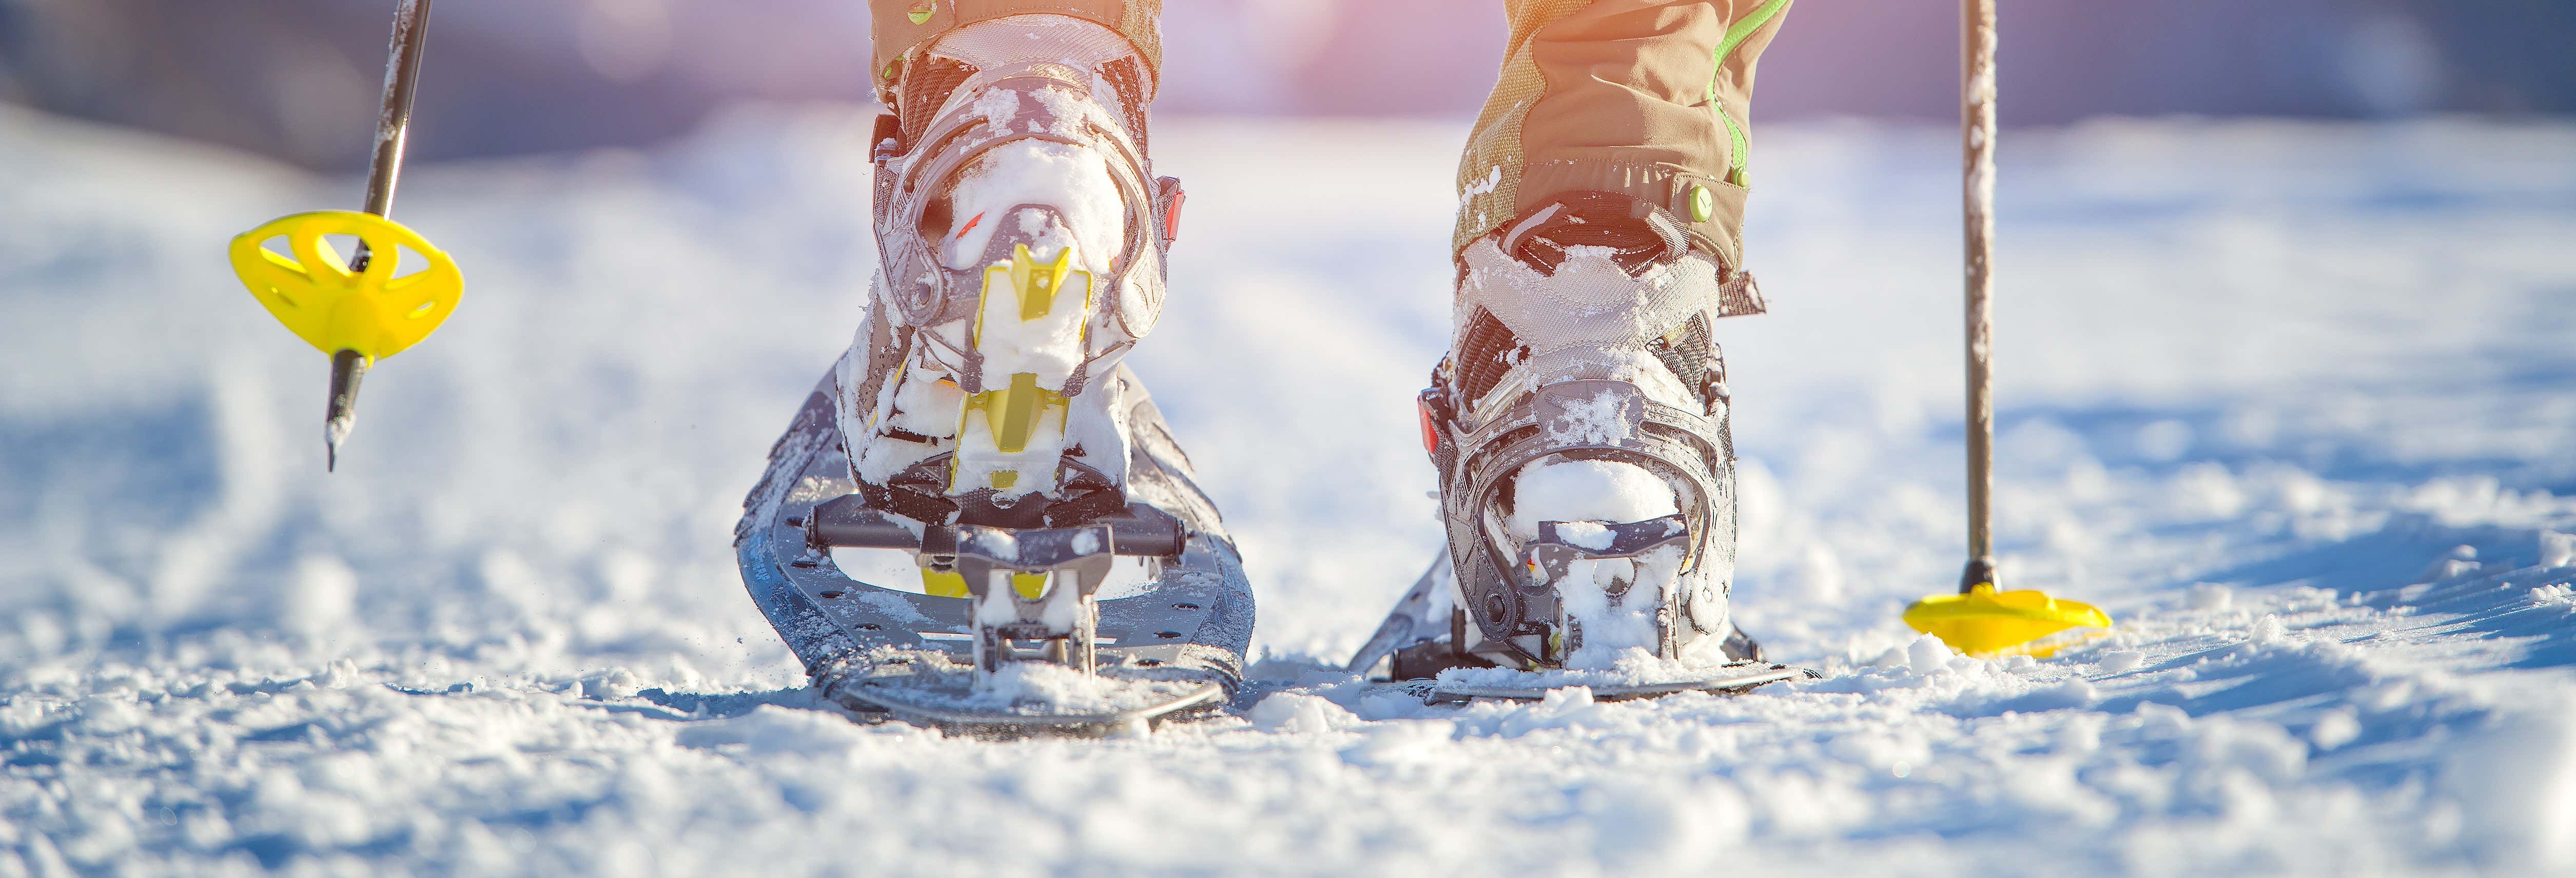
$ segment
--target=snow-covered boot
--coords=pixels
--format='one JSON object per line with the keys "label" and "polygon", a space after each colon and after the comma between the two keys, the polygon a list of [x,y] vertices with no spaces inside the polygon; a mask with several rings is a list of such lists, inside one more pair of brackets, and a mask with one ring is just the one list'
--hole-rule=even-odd
{"label": "snow-covered boot", "polygon": [[[1153,326],[1165,300],[1165,255],[1177,230],[1178,182],[1152,176],[1145,154],[1145,110],[1152,84],[1134,47],[1115,31],[1076,18],[1032,13],[963,25],[902,64],[893,112],[881,117],[875,138],[875,225],[881,269],[852,347],[817,392],[825,424],[801,417],[790,439],[828,427],[830,443],[803,460],[784,438],[752,514],[806,541],[744,564],[747,581],[775,566],[789,593],[764,607],[815,672],[817,689],[847,705],[959,722],[1095,723],[1220,699],[1236,684],[1252,606],[1233,547],[1144,391],[1120,360]],[[837,583],[828,548],[907,548],[919,562],[919,583]],[[1098,592],[1115,559],[1141,560],[1157,579],[1146,597],[1107,601]],[[832,627],[815,629],[793,597],[810,592]],[[1029,683],[1058,670],[1089,682]],[[796,473],[826,473],[818,487],[796,486]]]}
{"label": "snow-covered boot", "polygon": [[1400,674],[1436,673],[1439,665],[1495,665],[1526,670],[1608,667],[1639,655],[1704,662],[1759,659],[1759,647],[1735,628],[1727,608],[1734,570],[1737,508],[1725,367],[1710,332],[1712,320],[1764,308],[1750,277],[1697,250],[1664,207],[1608,192],[1576,192],[1542,205],[1517,222],[1472,243],[1461,255],[1453,346],[1420,399],[1426,443],[1437,467],[1459,611],[1440,660],[1400,655]]}
{"label": "snow-covered boot", "polygon": [[1129,441],[1110,378],[1124,353],[1151,329],[1164,303],[1165,200],[1178,188],[1151,176],[1146,163],[1138,61],[1125,39],[1098,25],[1068,17],[1028,14],[960,28],[906,66],[890,131],[880,131],[875,223],[881,264],[871,308],[839,373],[838,413],[860,483],[877,505],[919,520],[1022,528],[1081,521],[1120,509]]}

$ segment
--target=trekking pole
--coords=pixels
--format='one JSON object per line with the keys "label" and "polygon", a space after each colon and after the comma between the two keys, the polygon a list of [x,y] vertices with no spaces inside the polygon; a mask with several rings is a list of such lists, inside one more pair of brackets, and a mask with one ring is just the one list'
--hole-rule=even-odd
{"label": "trekking pole", "polygon": [[1968,560],[1956,594],[1931,596],[1915,602],[1901,616],[1908,625],[1972,656],[2018,654],[2045,657],[2077,638],[2107,633],[2112,620],[2096,607],[2033,590],[2003,592],[1997,587],[1992,533],[1993,443],[1991,277],[1996,125],[1996,0],[1962,0],[1962,107],[1967,406],[1965,431],[1968,478]]}
{"label": "trekking pole", "polygon": [[[426,35],[425,27],[431,0],[404,0],[397,10],[389,45],[388,69],[370,164],[364,212],[380,217],[388,216],[400,175]],[[326,413],[326,470],[336,470],[337,450],[354,428],[356,399],[365,374],[373,359],[351,348],[334,352]],[[372,260],[372,250],[362,238],[349,261],[350,272],[363,273]]]}
{"label": "trekking pole", "polygon": [[[388,216],[403,162],[425,42],[430,0],[403,0],[397,11],[390,42],[387,76],[370,165],[364,212],[381,217]],[[350,262],[350,271],[363,271],[370,260],[370,250],[362,240]]]}
{"label": "trekking pole", "polygon": [[[400,0],[393,25],[382,106],[377,121],[363,213],[324,211],[281,217],[233,240],[232,265],[250,291],[288,328],[332,357],[325,430],[327,468],[335,470],[337,451],[354,427],[356,398],[363,377],[375,361],[409,347],[431,334],[454,308],[463,282],[452,260],[409,229],[387,219],[399,179],[425,43],[430,0]],[[427,259],[426,270],[398,277],[398,248],[408,247]],[[323,235],[355,235],[359,242],[344,264]],[[266,241],[283,237],[291,252],[284,254],[266,248]]]}
{"label": "trekking pole", "polygon": [[1992,207],[1995,186],[1996,0],[1962,0],[1962,66],[1963,208],[1965,256],[1967,523],[1969,558],[1959,588],[1963,595],[1979,584],[1995,584],[1992,532],[1993,401],[1992,392],[1991,242],[1994,226]]}

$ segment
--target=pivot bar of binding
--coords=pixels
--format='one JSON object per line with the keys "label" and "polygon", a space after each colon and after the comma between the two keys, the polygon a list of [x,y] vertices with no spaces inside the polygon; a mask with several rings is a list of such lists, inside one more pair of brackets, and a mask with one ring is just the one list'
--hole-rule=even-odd
{"label": "pivot bar of binding", "polygon": [[[809,543],[824,547],[895,549],[944,555],[954,554],[966,530],[992,530],[959,525],[928,525],[865,506],[863,496],[851,493],[814,506],[807,525]],[[1012,529],[1026,537],[1061,531],[1066,536],[1105,524],[1110,535],[1110,553],[1121,556],[1170,558],[1180,556],[1186,541],[1178,518],[1153,507],[1131,504],[1119,514],[1098,518],[1089,527]]]}

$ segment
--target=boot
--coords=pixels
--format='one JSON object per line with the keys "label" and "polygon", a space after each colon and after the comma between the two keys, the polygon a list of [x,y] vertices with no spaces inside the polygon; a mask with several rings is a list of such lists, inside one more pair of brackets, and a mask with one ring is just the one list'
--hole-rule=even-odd
{"label": "boot", "polygon": [[[1547,203],[1461,252],[1453,344],[1420,399],[1426,444],[1438,469],[1458,609],[1444,664],[1524,669],[1602,669],[1640,657],[1710,663],[1760,659],[1760,647],[1736,628],[1728,609],[1734,566],[1737,507],[1725,364],[1710,334],[1712,320],[1763,310],[1751,277],[1697,251],[1666,208],[1613,192],[1573,192]],[[1437,672],[1416,655],[1412,673]]]}

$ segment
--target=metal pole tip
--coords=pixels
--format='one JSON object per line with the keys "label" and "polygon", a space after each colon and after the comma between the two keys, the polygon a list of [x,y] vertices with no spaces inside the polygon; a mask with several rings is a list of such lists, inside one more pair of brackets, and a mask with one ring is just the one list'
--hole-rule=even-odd
{"label": "metal pole tip", "polygon": [[341,350],[334,355],[329,401],[326,411],[326,471],[335,472],[337,452],[354,428],[356,399],[363,378],[370,364],[370,359],[355,350]]}

